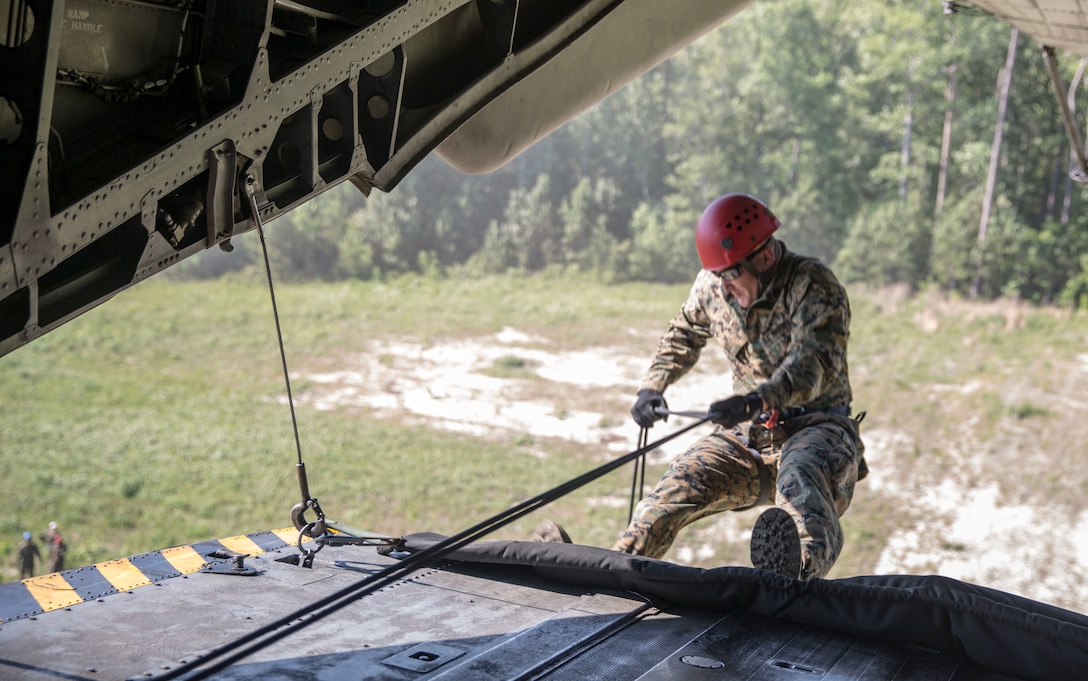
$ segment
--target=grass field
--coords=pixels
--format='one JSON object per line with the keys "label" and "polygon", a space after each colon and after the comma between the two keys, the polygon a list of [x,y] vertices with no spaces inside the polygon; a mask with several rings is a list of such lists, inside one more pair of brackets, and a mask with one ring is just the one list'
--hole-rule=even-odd
{"label": "grass field", "polygon": [[[58,522],[70,546],[69,568],[199,540],[290,526],[289,510],[299,497],[295,473],[296,454],[268,293],[261,283],[246,280],[180,283],[158,278],[131,290],[1,360],[0,472],[9,489],[0,517],[0,553],[12,556],[0,571],[4,580],[15,579],[14,549],[24,529],[40,534],[50,520]],[[930,558],[905,571],[932,572],[975,549],[941,503],[995,488],[998,509],[1015,505],[1069,520],[1068,531],[1088,531],[1083,499],[1088,495],[1084,380],[1088,373],[1088,316],[1006,302],[973,304],[929,294],[852,290],[854,320],[850,360],[856,408],[869,412],[863,427],[873,471],[844,520],[849,544],[831,577],[874,573],[886,561],[891,540],[911,541],[906,528],[929,528],[941,537],[912,553]],[[427,346],[491,337],[509,327],[541,340],[550,353],[591,348],[649,358],[657,336],[686,294],[686,287],[639,284],[606,286],[585,277],[454,279],[408,278],[382,283],[276,285],[295,394],[306,397],[313,372],[334,370],[367,353],[375,341],[408,340]],[[299,431],[311,489],[330,518],[376,532],[458,531],[601,464],[609,453],[566,438],[476,437],[374,415],[365,408],[316,409],[298,407]],[[499,532],[499,538],[525,538],[543,517],[561,519],[581,543],[609,546],[626,519],[631,474],[624,468]],[[572,389],[537,377],[531,365],[512,353],[486,370],[561,403],[598,404],[604,421],[625,422],[633,391]],[[744,563],[746,548],[715,522],[705,520],[685,534],[686,562],[702,565]],[[1042,524],[1036,533],[1052,537],[1038,552],[1059,551],[1063,528]],[[1046,593],[1044,599],[1084,611],[1088,600]],[[1061,591],[1057,576],[1022,575]],[[656,463],[647,475],[652,482],[662,470]],[[1022,547],[1025,540],[1010,531],[1009,540]],[[742,529],[752,519],[735,514]]]}

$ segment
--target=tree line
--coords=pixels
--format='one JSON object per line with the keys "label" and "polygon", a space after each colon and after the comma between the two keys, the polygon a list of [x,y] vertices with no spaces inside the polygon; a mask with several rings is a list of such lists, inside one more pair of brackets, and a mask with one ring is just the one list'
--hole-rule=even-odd
{"label": "tree line", "polygon": [[[942,288],[950,293],[988,298],[1009,295],[1040,303],[1088,307],[1088,219],[1081,212],[1085,189],[1068,178],[1073,156],[1039,45],[990,16],[943,15],[941,4],[925,0],[830,4],[811,0],[761,0],[555,132],[504,167],[485,176],[464,176],[430,155],[391,192],[365,198],[346,183],[269,224],[268,240],[276,276],[291,279],[373,279],[411,272],[454,274],[557,271],[591,272],[605,281],[688,282],[698,267],[692,232],[703,207],[719,194],[740,190],[765,200],[784,223],[779,235],[793,250],[821,257],[846,281]],[[255,265],[260,242],[250,241],[232,255],[179,264],[177,275],[203,278]],[[1068,91],[1082,94],[1084,61],[1058,53],[1059,72]]]}

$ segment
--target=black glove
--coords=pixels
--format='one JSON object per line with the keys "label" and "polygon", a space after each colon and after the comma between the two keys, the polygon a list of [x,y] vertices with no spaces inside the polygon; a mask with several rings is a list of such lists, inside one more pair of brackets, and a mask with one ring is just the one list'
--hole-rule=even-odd
{"label": "black glove", "polygon": [[668,406],[661,392],[648,389],[638,390],[636,403],[631,410],[631,414],[636,424],[643,428],[650,428],[659,419],[667,420],[667,414],[658,414],[655,410],[660,408],[667,410]]}
{"label": "black glove", "polygon": [[762,409],[762,397],[754,392],[744,396],[735,395],[724,400],[713,403],[709,410],[711,421],[725,427],[732,427],[744,421],[749,420],[760,413]]}

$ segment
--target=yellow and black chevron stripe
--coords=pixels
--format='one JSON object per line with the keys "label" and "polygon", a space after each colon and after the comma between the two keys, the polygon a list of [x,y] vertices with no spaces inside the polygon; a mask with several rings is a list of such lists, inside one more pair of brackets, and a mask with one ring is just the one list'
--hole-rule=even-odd
{"label": "yellow and black chevron stripe", "polygon": [[143,554],[0,585],[0,624],[79,604],[113,594],[199,571],[211,561],[208,555],[223,549],[242,554],[255,555],[297,545],[299,533],[294,527],[202,542]]}

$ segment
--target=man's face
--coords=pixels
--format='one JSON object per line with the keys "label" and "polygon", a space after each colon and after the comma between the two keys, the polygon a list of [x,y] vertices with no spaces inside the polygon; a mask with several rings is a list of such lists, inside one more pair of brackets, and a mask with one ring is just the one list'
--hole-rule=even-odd
{"label": "man's face", "polygon": [[741,307],[747,308],[758,298],[760,285],[756,277],[746,269],[742,269],[740,274],[737,278],[727,281],[722,279],[721,284],[724,290],[734,296]]}
{"label": "man's face", "polygon": [[[738,265],[724,272],[717,272],[724,291],[733,295],[741,307],[747,308],[760,296],[760,284],[757,276],[750,271],[748,267]],[[748,256],[750,265],[758,272],[763,272],[773,264],[775,256],[773,248],[768,248],[769,242],[755,251],[752,255]]]}

